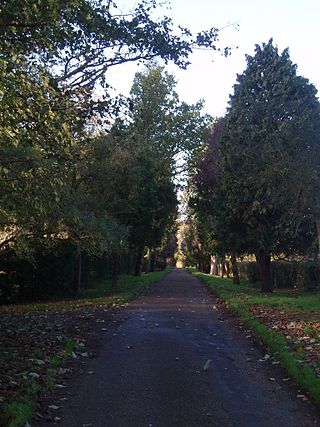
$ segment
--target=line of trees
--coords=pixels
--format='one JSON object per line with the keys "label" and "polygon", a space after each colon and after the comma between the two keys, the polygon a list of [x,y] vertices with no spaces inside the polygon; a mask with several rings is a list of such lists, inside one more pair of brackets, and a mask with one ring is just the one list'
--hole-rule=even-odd
{"label": "line of trees", "polygon": [[256,47],[254,56],[247,56],[247,68],[237,79],[226,116],[214,124],[210,138],[199,153],[191,175],[190,203],[198,245],[206,258],[215,253],[221,256],[229,254],[236,269],[236,256],[254,253],[260,272],[262,291],[272,292],[271,265],[271,257],[308,256],[313,258],[318,251],[316,244],[319,230],[320,138],[320,110],[315,87],[305,78],[297,75],[297,67],[291,62],[287,48],[281,54],[271,40],[267,43]]}
{"label": "line of trees", "polygon": [[[81,281],[81,261],[83,253],[106,258],[112,265],[114,282],[123,257],[136,253],[135,274],[140,274],[143,254],[147,246],[153,261],[156,248],[160,247],[173,222],[177,207],[174,179],[176,172],[175,159],[182,153],[191,153],[200,142],[208,119],[200,114],[202,104],[188,105],[180,101],[175,91],[175,79],[155,63],[136,75],[129,100],[111,97],[106,72],[110,67],[134,61],[152,61],[157,57],[166,63],[170,61],[183,68],[187,67],[194,46],[215,50],[219,31],[214,29],[194,35],[187,29],[181,27],[179,35],[168,17],[155,21],[152,16],[156,1],[142,1],[130,14],[120,15],[114,1],[79,0],[65,1],[4,0],[0,6],[0,258],[2,279],[8,277],[6,262],[12,255],[34,261],[35,253],[57,251],[62,243],[68,242],[74,252],[75,268],[73,293],[77,294]],[[97,87],[101,95],[96,97]]]}

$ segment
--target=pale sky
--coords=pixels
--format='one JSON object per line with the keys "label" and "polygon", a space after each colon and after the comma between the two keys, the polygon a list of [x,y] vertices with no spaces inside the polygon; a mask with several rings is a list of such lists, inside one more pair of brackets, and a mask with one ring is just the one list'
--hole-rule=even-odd
{"label": "pale sky", "polygon": [[[172,17],[175,23],[187,27],[195,32],[213,27],[224,28],[221,33],[219,46],[238,46],[229,58],[224,58],[217,53],[198,51],[191,57],[192,65],[186,70],[181,70],[172,64],[167,68],[178,80],[177,90],[181,99],[192,104],[201,98],[205,100],[205,111],[213,116],[220,116],[224,114],[230,94],[236,81],[236,73],[241,74],[246,67],[245,54],[253,55],[255,44],[266,42],[272,37],[280,51],[289,46],[291,60],[298,65],[298,74],[308,78],[320,91],[320,0],[314,0],[181,0],[171,0],[171,7],[167,4],[157,11],[158,16],[167,15]],[[116,70],[110,71],[109,82],[121,93],[127,95],[131,87],[134,74],[140,68],[135,64],[118,66]],[[138,1],[130,0],[122,0],[124,10]],[[238,28],[227,25],[238,23]]]}

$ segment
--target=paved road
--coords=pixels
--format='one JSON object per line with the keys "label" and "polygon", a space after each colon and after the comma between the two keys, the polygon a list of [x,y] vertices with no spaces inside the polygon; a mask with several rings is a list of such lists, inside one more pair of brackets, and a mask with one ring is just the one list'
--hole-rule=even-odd
{"label": "paved road", "polygon": [[[74,384],[71,398],[65,404],[59,425],[65,427],[197,427],[215,426],[224,427],[305,427],[318,425],[315,412],[311,405],[298,400],[288,384],[282,381],[283,376],[279,368],[266,367],[266,362],[257,362],[264,356],[257,348],[228,322],[221,318],[222,314],[214,308],[214,301],[197,279],[188,274],[185,270],[174,270],[163,279],[149,292],[128,305],[120,315],[125,314],[126,319],[105,342],[97,358],[92,360],[88,369],[94,371],[94,375],[82,375]],[[271,374],[277,381],[270,381]]]}

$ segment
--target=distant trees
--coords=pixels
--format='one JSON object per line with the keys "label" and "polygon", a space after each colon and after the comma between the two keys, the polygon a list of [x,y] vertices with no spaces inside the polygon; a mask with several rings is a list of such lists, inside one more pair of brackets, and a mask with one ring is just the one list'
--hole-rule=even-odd
{"label": "distant trees", "polygon": [[136,191],[131,194],[129,210],[130,214],[122,220],[128,225],[130,231],[129,238],[130,247],[136,252],[136,262],[135,275],[140,273],[144,248],[148,246],[150,256],[160,247],[164,234],[176,216],[177,208],[177,201],[174,180],[177,173],[176,161],[178,156],[184,155],[189,156],[201,143],[207,126],[208,118],[200,113],[203,104],[189,105],[181,103],[175,90],[176,83],[173,76],[169,74],[161,67],[151,63],[144,71],[136,74],[131,91],[130,104],[131,108],[130,119],[126,126],[126,143],[132,154],[132,158],[136,160],[137,176],[136,174],[137,186]]}
{"label": "distant trees", "polygon": [[[320,111],[315,88],[304,78],[296,75],[296,67],[290,60],[288,50],[279,54],[271,39],[266,45],[257,46],[253,57],[247,56],[247,67],[243,74],[238,76],[228,112],[223,121],[223,129],[220,133],[216,157],[212,158],[212,149],[210,145],[194,179],[199,200],[196,208],[201,212],[201,200],[211,204],[215,233],[227,252],[244,253],[254,253],[260,269],[263,291],[268,292],[272,290],[270,260],[272,255],[287,255],[306,252],[314,237],[313,205],[319,183],[320,141]],[[203,190],[203,161],[210,162],[211,172]]]}

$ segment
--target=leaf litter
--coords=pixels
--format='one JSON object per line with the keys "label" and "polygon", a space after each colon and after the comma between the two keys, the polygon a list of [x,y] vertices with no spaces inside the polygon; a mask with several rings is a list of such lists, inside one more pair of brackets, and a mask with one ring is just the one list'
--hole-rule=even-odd
{"label": "leaf litter", "polygon": [[[22,401],[27,398],[31,398],[41,408],[40,404],[52,390],[66,389],[65,380],[93,355],[87,341],[96,349],[95,337],[101,330],[101,322],[111,326],[114,309],[105,310],[105,305],[87,306],[80,303],[77,307],[74,303],[68,308],[67,302],[62,309],[59,305],[51,304],[40,310],[37,304],[26,306],[4,306],[0,308],[0,421],[5,408],[8,403]],[[47,405],[47,409],[43,408],[38,411],[40,417],[42,411],[56,411],[55,404]],[[55,415],[50,416],[46,413],[45,418],[53,420]]]}

